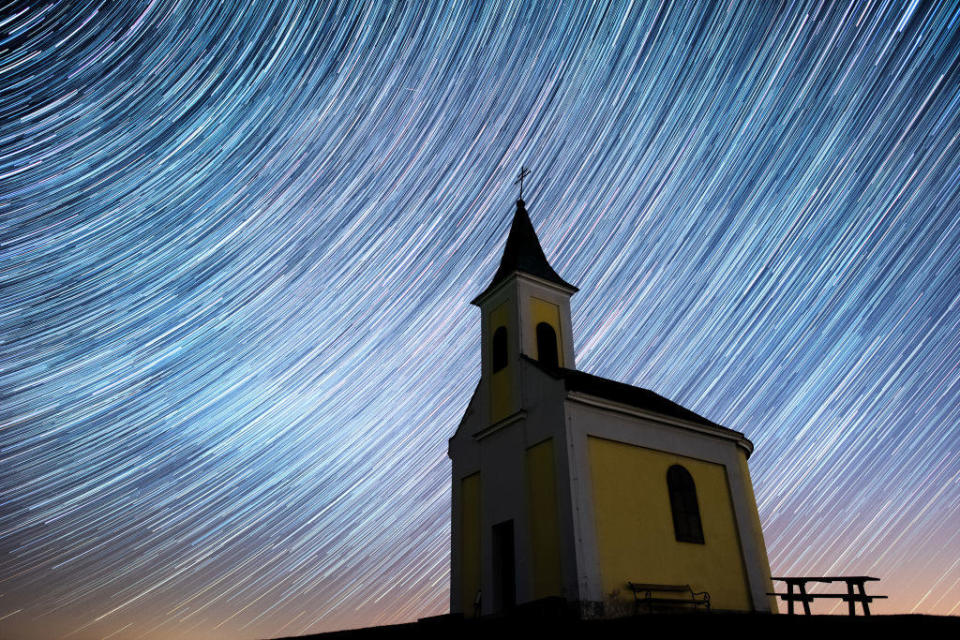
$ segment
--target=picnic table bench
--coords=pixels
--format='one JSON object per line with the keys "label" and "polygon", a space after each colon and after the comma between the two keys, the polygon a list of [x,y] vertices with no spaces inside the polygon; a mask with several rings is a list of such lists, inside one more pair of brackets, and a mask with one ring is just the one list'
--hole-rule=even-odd
{"label": "picnic table bench", "polygon": [[[710,596],[708,592],[694,592],[689,584],[679,585],[640,583],[627,582],[629,589],[633,592],[635,612],[639,609],[641,604],[646,604],[652,613],[654,604],[693,604],[694,608],[703,605],[709,613],[710,609]],[[654,597],[653,593],[667,593],[682,594],[687,597]]]}
{"label": "picnic table bench", "polygon": [[[849,616],[856,616],[855,604],[860,602],[864,615],[870,616],[869,602],[876,599],[886,599],[886,595],[866,595],[864,583],[870,581],[879,581],[879,578],[867,576],[828,576],[814,577],[803,576],[799,577],[772,577],[772,580],[785,582],[787,586],[787,593],[768,592],[767,595],[779,596],[788,606],[788,614],[794,615],[794,602],[802,603],[805,615],[811,615],[810,604],[814,599],[840,599],[848,602]],[[821,583],[846,582],[848,592],[842,593],[807,594],[806,585],[811,582]],[[858,592],[854,591],[855,586]]]}

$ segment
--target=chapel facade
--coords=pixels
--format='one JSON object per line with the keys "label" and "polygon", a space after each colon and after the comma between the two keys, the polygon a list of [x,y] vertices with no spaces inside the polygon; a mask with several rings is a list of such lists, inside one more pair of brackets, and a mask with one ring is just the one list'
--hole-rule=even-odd
{"label": "chapel facade", "polygon": [[468,617],[497,613],[543,598],[564,599],[585,615],[609,615],[634,600],[627,583],[688,584],[697,592],[708,592],[714,610],[776,612],[768,561],[747,463],[754,446],[743,434],[717,424],[653,392],[576,370],[569,298],[579,289],[562,279],[548,263],[521,198],[517,206],[500,265],[489,286],[471,302],[481,310],[481,377],[448,450],[452,463],[451,611]]}

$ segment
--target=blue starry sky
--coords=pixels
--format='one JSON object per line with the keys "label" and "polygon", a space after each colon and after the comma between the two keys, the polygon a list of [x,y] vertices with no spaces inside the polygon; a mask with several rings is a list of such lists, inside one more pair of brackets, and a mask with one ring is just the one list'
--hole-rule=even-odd
{"label": "blue starry sky", "polygon": [[505,2],[130,2],[6,3],[0,16],[0,635],[21,638],[256,638],[403,621],[447,610],[449,573],[449,464],[445,448],[479,376],[479,316],[468,303],[496,269],[517,193],[512,180],[522,162],[534,168],[524,196],[547,254],[562,276],[582,289],[572,302],[579,368],[650,388],[750,437],[758,447],[750,463],[774,574],[848,573],[880,576],[881,612],[960,613],[960,6],[953,2],[776,3]]}

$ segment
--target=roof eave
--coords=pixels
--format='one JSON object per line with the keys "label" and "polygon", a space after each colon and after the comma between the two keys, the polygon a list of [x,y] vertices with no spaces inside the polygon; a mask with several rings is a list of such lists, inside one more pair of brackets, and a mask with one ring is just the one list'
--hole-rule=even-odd
{"label": "roof eave", "polygon": [[581,391],[567,391],[567,398],[573,401],[629,415],[659,422],[723,439],[732,442],[745,451],[747,458],[751,455],[754,449],[753,443],[742,433],[719,425],[711,426],[682,419],[611,400]]}
{"label": "roof eave", "polygon": [[514,271],[511,275],[497,283],[493,283],[489,286],[472,300],[471,304],[480,307],[485,300],[504,287],[518,278],[526,279],[532,282],[559,290],[571,296],[579,291],[577,287],[565,282],[563,284],[550,280],[545,279],[523,271]]}

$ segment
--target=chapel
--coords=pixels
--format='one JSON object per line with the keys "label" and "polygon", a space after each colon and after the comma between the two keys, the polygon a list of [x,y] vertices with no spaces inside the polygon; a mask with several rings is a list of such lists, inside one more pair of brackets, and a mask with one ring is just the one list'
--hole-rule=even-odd
{"label": "chapel", "polygon": [[469,617],[499,613],[539,600],[564,601],[582,616],[612,615],[635,602],[631,584],[689,585],[694,592],[708,593],[712,610],[776,612],[769,566],[747,462],[754,446],[743,434],[713,422],[649,390],[577,370],[569,299],[579,290],[550,267],[520,195],[499,267],[489,285],[471,302],[480,309],[481,378],[447,450],[452,462],[451,612]]}

